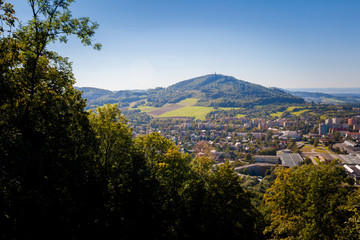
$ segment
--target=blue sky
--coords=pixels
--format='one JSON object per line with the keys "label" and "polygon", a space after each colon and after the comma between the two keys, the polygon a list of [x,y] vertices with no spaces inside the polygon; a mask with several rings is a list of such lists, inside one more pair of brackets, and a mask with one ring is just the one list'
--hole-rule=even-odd
{"label": "blue sky", "polygon": [[[215,72],[265,86],[288,88],[325,87],[360,87],[360,0],[198,0],[77,0],[71,7],[74,16],[87,16],[101,24],[94,39],[103,45],[102,51],[97,52],[88,47],[83,47],[77,39],[72,39],[66,44],[57,44],[51,47],[72,61],[77,86],[88,86],[114,90],[165,87],[183,80]],[[31,13],[26,0],[9,0],[15,4],[18,17],[24,19]]]}

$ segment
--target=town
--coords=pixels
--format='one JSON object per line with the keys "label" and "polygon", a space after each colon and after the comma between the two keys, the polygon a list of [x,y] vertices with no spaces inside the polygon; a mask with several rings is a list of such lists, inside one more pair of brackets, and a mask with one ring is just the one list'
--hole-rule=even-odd
{"label": "town", "polygon": [[256,176],[262,178],[268,173],[270,169],[276,166],[292,167],[304,164],[326,164],[336,160],[341,164],[348,175],[354,178],[355,183],[359,184],[360,176],[360,118],[359,109],[353,108],[349,110],[338,107],[322,106],[322,113],[328,108],[335,108],[334,117],[315,116],[317,111],[303,111],[297,116],[286,114],[279,117],[272,115],[262,118],[227,116],[215,112],[204,121],[189,117],[155,118],[148,124],[139,124],[132,127],[135,135],[147,134],[151,132],[158,132],[176,144],[183,153],[188,153],[195,157],[205,156],[214,160],[214,166],[229,161],[238,173]]}

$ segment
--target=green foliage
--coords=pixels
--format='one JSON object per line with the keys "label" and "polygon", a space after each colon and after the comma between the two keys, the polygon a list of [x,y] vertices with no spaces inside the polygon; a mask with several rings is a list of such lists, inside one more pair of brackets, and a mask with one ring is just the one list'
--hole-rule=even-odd
{"label": "green foliage", "polygon": [[135,143],[138,148],[146,158],[149,165],[152,170],[153,168],[155,173],[157,168],[157,163],[161,161],[162,157],[172,148],[176,148],[175,147],[174,143],[163,137],[158,133],[151,133],[147,135],[139,136],[135,141]]}
{"label": "green foliage", "polygon": [[264,149],[257,152],[257,155],[271,155],[275,156],[277,152],[277,149],[275,148],[266,148],[268,149]]}
{"label": "green foliage", "polygon": [[[11,28],[15,26],[15,22],[17,21],[17,18],[14,16],[15,12],[13,8],[13,5],[9,3],[6,3],[5,0],[0,0],[0,20],[2,24],[0,26],[0,35],[2,35],[6,33],[11,33]],[[5,27],[4,25],[5,22]]]}
{"label": "green foliage", "polygon": [[101,48],[101,44],[93,44],[92,39],[98,26],[97,22],[93,22],[87,17],[73,18],[69,7],[73,0],[28,0],[29,4],[33,12],[33,16],[28,25],[25,25],[22,30],[18,34],[24,37],[29,37],[29,34],[35,33],[33,38],[27,38],[31,41],[30,46],[37,46],[40,54],[49,42],[53,42],[58,41],[66,43],[68,40],[68,36],[73,35],[77,36],[85,46],[92,46],[98,50]]}
{"label": "green foliage", "polygon": [[68,8],[71,1],[28,1],[34,16],[28,23],[20,28],[13,30],[15,20],[10,6],[1,1],[0,5],[5,14],[0,16],[1,26],[9,25],[6,36],[2,35],[0,41],[0,139],[0,186],[1,210],[0,214],[1,230],[1,238],[8,239],[39,238],[43,233],[42,229],[57,233],[57,237],[68,238],[77,234],[87,222],[93,220],[94,208],[90,207],[93,203],[90,199],[89,173],[96,150],[96,141],[89,125],[88,114],[84,111],[85,103],[79,91],[73,88],[74,79],[70,63],[66,59],[47,49],[49,42],[64,39],[64,35],[76,34],[89,46],[96,26],[84,19],[74,23],[75,19],[71,18]]}
{"label": "green foliage", "polygon": [[234,172],[229,163],[225,163],[213,172],[206,171],[200,174],[197,170],[186,183],[181,193],[182,202],[186,205],[182,213],[184,218],[182,230],[187,238],[207,238],[216,239],[220,238],[235,239],[239,238],[246,239],[261,239],[261,232],[263,228],[263,222],[261,216],[251,203],[249,193],[243,190],[240,179]]}
{"label": "green foliage", "polygon": [[[1,55],[0,80],[0,164],[1,208],[0,219],[2,232],[1,237],[5,239],[37,238],[41,233],[39,226],[64,237],[75,236],[85,222],[93,220],[92,215],[94,211],[87,207],[93,204],[90,200],[85,205],[83,201],[89,197],[88,172],[92,167],[92,157],[96,151],[96,142],[87,118],[88,114],[84,111],[85,101],[81,99],[81,93],[73,88],[74,78],[72,72],[71,65],[68,60],[47,49],[48,42],[63,39],[64,35],[77,34],[87,45],[91,44],[91,37],[96,26],[85,20],[81,20],[75,24],[69,13],[68,7],[71,1],[28,1],[34,14],[29,23],[14,31],[10,27],[6,36],[2,35],[0,41]],[[1,10],[5,10],[5,17],[1,16],[1,25],[6,24],[14,25],[11,11],[4,8],[11,8],[1,0]],[[67,25],[75,29],[65,29]],[[76,219],[72,220],[75,213]]]}
{"label": "green foliage", "polygon": [[248,161],[252,161],[253,159],[253,155],[252,157],[251,153],[246,153],[244,157],[244,160]]}
{"label": "green foliage", "polygon": [[347,178],[343,170],[334,163],[319,166],[309,165],[304,165],[296,169],[281,169],[276,173],[277,177],[273,185],[267,192],[265,196],[266,204],[271,210],[271,224],[265,231],[276,239],[354,239],[354,236],[348,236],[344,235],[344,229],[348,228],[349,220],[354,217],[354,210],[348,205],[348,201],[354,197],[354,193],[353,187],[346,184]]}
{"label": "green foliage", "polygon": [[131,131],[126,124],[127,121],[121,113],[116,104],[112,105],[109,104],[102,107],[98,107],[95,112],[91,110],[89,118],[92,126],[99,142],[99,149],[100,147],[99,156],[102,165],[113,165],[122,158],[128,158],[129,150],[132,143],[132,135]]}
{"label": "green foliage", "polygon": [[313,145],[316,149],[318,147],[319,143],[319,139],[316,138],[314,141]]}
{"label": "green foliage", "polygon": [[156,201],[152,191],[156,192],[156,184],[154,180],[150,178],[150,173],[147,168],[145,158],[135,148],[131,130],[127,125],[127,121],[121,113],[116,104],[96,108],[96,111],[90,111],[89,117],[91,126],[96,136],[98,149],[98,154],[94,156],[95,164],[90,174],[97,188],[93,189],[93,199],[97,199],[97,204],[98,213],[96,221],[97,234],[109,237],[113,235],[120,235],[126,238],[140,235],[136,227],[138,224],[146,230],[150,230],[153,226],[147,223],[151,221],[153,211],[152,204]]}
{"label": "green foliage", "polygon": [[309,157],[305,157],[305,160],[304,158],[303,164],[310,165],[308,164],[312,164],[312,162],[310,158]]}
{"label": "green foliage", "polygon": [[173,143],[162,137],[156,133],[141,136],[135,140],[136,145],[139,150],[146,158],[147,163],[153,176],[160,184],[159,193],[166,193],[165,195],[157,194],[158,199],[162,204],[158,211],[167,216],[160,224],[163,237],[168,238],[172,238],[176,237],[193,239],[195,237],[205,238],[214,237],[224,237],[233,238],[241,236],[246,239],[257,239],[261,238],[262,225],[261,216],[251,204],[250,197],[242,188],[240,184],[240,180],[228,163],[211,173],[212,161],[206,157],[201,157],[191,160],[187,154],[181,154]]}

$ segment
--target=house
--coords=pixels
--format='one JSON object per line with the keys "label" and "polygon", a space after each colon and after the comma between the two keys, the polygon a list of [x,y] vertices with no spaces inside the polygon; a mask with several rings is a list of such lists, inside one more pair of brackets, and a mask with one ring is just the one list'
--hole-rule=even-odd
{"label": "house", "polygon": [[282,133],[283,135],[279,137],[279,139],[284,140],[288,139],[289,138],[294,139],[298,141],[301,140],[301,135],[295,131],[282,131]]}
{"label": "house", "polygon": [[336,132],[340,132],[338,133],[342,136],[345,136],[348,131],[348,129],[344,128],[330,128],[329,131],[329,133],[334,134]]}
{"label": "house", "polygon": [[360,139],[360,132],[348,132],[344,135],[347,137],[351,137],[353,139]]}
{"label": "house", "polygon": [[358,165],[348,165],[344,164],[343,166],[345,171],[350,177],[354,178],[355,182],[358,184],[359,184],[360,176],[360,166]]}

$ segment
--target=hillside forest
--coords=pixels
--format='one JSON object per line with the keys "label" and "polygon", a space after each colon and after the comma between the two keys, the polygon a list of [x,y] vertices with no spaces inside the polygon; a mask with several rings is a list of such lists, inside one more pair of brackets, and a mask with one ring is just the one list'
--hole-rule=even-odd
{"label": "hillside forest", "polygon": [[133,137],[132,130],[116,104],[108,104],[89,111],[85,110],[86,102],[74,85],[75,81],[70,60],[54,52],[49,47],[52,42],[66,42],[69,37],[75,36],[85,45],[100,51],[101,45],[93,41],[98,24],[85,17],[74,17],[70,9],[72,0],[31,0],[25,1],[33,15],[26,23],[19,24],[14,7],[8,1],[0,0],[0,208],[0,239],[139,239],[143,237],[152,239],[360,239],[359,193],[351,180],[336,163],[325,165],[304,165],[290,169],[280,168],[274,169],[259,183],[253,183],[251,179],[239,177],[228,162],[214,169],[208,157],[194,157],[180,152],[176,145],[157,133]]}

